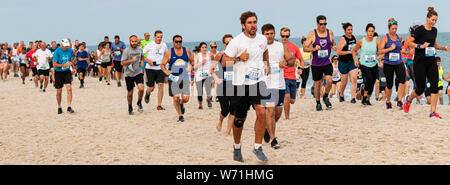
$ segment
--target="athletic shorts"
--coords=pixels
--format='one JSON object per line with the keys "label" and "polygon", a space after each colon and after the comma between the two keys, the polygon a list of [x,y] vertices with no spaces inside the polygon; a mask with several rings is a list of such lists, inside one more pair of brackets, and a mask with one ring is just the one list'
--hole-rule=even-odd
{"label": "athletic shorts", "polygon": [[169,80],[169,96],[172,97],[175,95],[180,95],[180,94],[189,96],[190,94],[190,81],[188,80],[180,80],[177,82],[173,82]]}
{"label": "athletic shorts", "polygon": [[72,75],[71,71],[55,71],[55,79],[54,86],[56,89],[60,89],[61,88],[66,84],[71,84],[72,80]]}
{"label": "athletic shorts", "polygon": [[112,65],[112,62],[102,62],[101,65],[102,68],[107,68],[107,67]]}
{"label": "athletic shorts", "polygon": [[125,77],[125,79],[128,92],[129,91],[133,90],[134,86],[135,88],[135,83],[136,85],[139,84],[143,84],[144,82],[143,74],[141,73],[133,77]]}
{"label": "athletic shorts", "polygon": [[78,68],[77,71],[77,73],[82,73],[82,76],[85,77],[86,75],[86,69],[82,68]]}
{"label": "athletic shorts", "polygon": [[156,82],[156,84],[160,83],[164,83],[164,80],[166,76],[164,72],[161,70],[145,69],[147,79],[146,81],[146,85],[149,87],[154,87]]}
{"label": "athletic shorts", "polygon": [[327,76],[331,76],[333,73],[333,67],[331,63],[330,64],[323,66],[311,66],[313,79],[315,81],[319,81],[323,79],[323,75]]}
{"label": "athletic shorts", "polygon": [[284,89],[269,89],[267,90],[269,94],[266,99],[266,100],[263,101],[265,107],[274,107],[272,106],[282,107],[284,104],[284,100],[286,92]]}
{"label": "athletic shorts", "polygon": [[335,85],[339,82],[341,82],[341,79],[337,80],[339,81],[332,81],[332,84],[336,84]]}
{"label": "athletic shorts", "polygon": [[288,92],[290,95],[290,99],[296,99],[296,93],[297,87],[296,80],[293,80],[285,79],[285,87],[286,87],[285,91],[286,95]]}
{"label": "athletic shorts", "polygon": [[26,64],[20,63],[19,67],[25,67],[26,68],[27,67]]}
{"label": "athletic shorts", "polygon": [[45,70],[38,70],[38,75],[41,76],[41,75],[45,76],[49,76],[49,69]]}
{"label": "athletic shorts", "polygon": [[32,69],[32,76],[34,76],[39,75],[36,67],[30,69]]}
{"label": "athletic shorts", "polygon": [[238,118],[246,118],[250,106],[257,105],[263,105],[264,102],[269,94],[267,91],[267,87],[265,83],[266,82],[258,82],[257,84],[249,85],[245,85],[235,86],[235,90],[237,91],[234,96],[231,97],[231,105],[235,111],[235,116]]}
{"label": "athletic shorts", "polygon": [[354,63],[350,61],[346,62],[340,61],[338,63],[338,68],[340,73],[346,75],[344,74],[348,74],[351,71],[355,69],[357,69],[357,68],[354,64]]}
{"label": "athletic shorts", "polygon": [[[447,87],[446,94],[450,94],[450,82]],[[449,101],[450,101],[450,100],[449,99]]]}
{"label": "athletic shorts", "polygon": [[444,90],[443,89],[443,86],[439,86],[438,89],[440,91]]}
{"label": "athletic shorts", "polygon": [[123,72],[123,66],[121,65],[121,61],[114,61],[116,60],[113,61],[114,65],[114,69],[118,72]]}
{"label": "athletic shorts", "polygon": [[51,70],[53,67],[53,62],[49,62],[49,66]]}

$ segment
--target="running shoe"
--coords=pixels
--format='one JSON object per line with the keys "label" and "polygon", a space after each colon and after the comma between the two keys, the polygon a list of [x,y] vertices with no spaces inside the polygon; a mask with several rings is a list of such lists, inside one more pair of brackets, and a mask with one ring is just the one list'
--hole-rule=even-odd
{"label": "running shoe", "polygon": [[322,105],[320,103],[316,105],[316,111],[322,111],[323,109],[322,110]]}
{"label": "running shoe", "polygon": [[46,91],[46,89],[43,89],[44,94]]}
{"label": "running shoe", "polygon": [[147,92],[146,91],[145,98],[145,103],[149,104],[147,103],[149,103],[150,94]]}
{"label": "running shoe", "polygon": [[410,103],[408,100],[410,96],[408,94],[405,98],[405,103],[403,105],[403,109],[405,113],[408,113],[411,105],[411,101]]}
{"label": "running shoe", "polygon": [[219,99],[216,95],[215,101],[218,102],[219,102]]}
{"label": "running shoe", "polygon": [[244,162],[241,152],[241,149],[237,149],[233,147],[234,148],[233,155],[233,160],[240,162]]}
{"label": "running shoe", "polygon": [[258,161],[268,161],[268,160],[264,153],[263,154],[263,150],[262,147],[257,148],[259,149],[253,149],[253,152],[256,156]]}
{"label": "running shoe", "polygon": [[340,96],[340,102],[344,102],[345,100],[343,96]]}
{"label": "running shoe", "polygon": [[352,104],[356,104],[356,99],[354,98],[352,98],[351,102]]}
{"label": "running shoe", "polygon": [[277,149],[281,147],[278,143],[277,140],[277,138],[274,138],[271,142],[271,146],[273,149]]}
{"label": "running shoe", "polygon": [[68,107],[67,110],[67,112],[72,113],[74,113],[74,110],[70,107]]}
{"label": "running shoe", "polygon": [[167,110],[161,106],[159,106],[158,105],[157,110]]}
{"label": "running shoe", "polygon": [[108,81],[107,85],[109,86],[110,84]]}
{"label": "running shoe", "polygon": [[429,118],[435,117],[441,119],[443,118],[438,114],[439,113],[434,112],[429,115],[431,117]]}
{"label": "running shoe", "polygon": [[366,100],[366,105],[371,106],[372,104],[371,105],[370,100]]}
{"label": "running shoe", "polygon": [[401,110],[403,107],[403,102],[402,101],[398,101],[397,104],[397,105]]}
{"label": "running shoe", "polygon": [[203,110],[203,107],[198,107],[199,110]]}
{"label": "running shoe", "polygon": [[183,116],[179,116],[178,120],[176,121],[179,122],[184,122],[184,117]]}
{"label": "running shoe", "polygon": [[23,80],[22,84],[25,85],[25,82]]}
{"label": "running shoe", "polygon": [[207,102],[208,108],[211,108],[212,107],[212,103],[211,100],[208,100]]}
{"label": "running shoe", "polygon": [[119,87],[121,87],[121,82],[118,82],[117,85]]}
{"label": "running shoe", "polygon": [[327,109],[331,109],[332,107],[332,105],[328,97],[324,97],[326,98],[323,98],[323,100],[327,108]]}
{"label": "running shoe", "polygon": [[143,108],[142,104],[137,104],[138,108],[138,112],[141,113],[143,112]]}
{"label": "running shoe", "polygon": [[266,143],[269,143],[270,139],[270,136],[267,129],[265,129],[264,140]]}
{"label": "running shoe", "polygon": [[387,103],[389,102],[386,102],[386,109],[392,109],[392,103],[391,102]]}
{"label": "running shoe", "polygon": [[184,104],[180,104],[181,113],[184,114],[185,113],[185,109]]}
{"label": "running shoe", "polygon": [[58,108],[58,114],[62,114],[63,113],[62,108]]}
{"label": "running shoe", "polygon": [[128,114],[131,115],[133,114],[133,111],[132,107],[129,107],[128,110]]}

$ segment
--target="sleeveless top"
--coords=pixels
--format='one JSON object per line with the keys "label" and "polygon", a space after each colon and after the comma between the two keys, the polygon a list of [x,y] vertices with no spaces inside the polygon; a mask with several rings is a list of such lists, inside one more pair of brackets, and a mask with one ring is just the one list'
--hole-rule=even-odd
{"label": "sleeveless top", "polygon": [[397,65],[401,63],[402,63],[401,57],[400,52],[401,54],[401,42],[399,37],[397,33],[396,36],[397,37],[396,41],[392,41],[389,35],[390,34],[386,34],[387,40],[387,42],[384,49],[390,48],[392,44],[394,44],[396,45],[395,49],[389,52],[385,53],[384,62],[384,63],[392,65]]}
{"label": "sleeveless top", "polygon": [[106,50],[103,54],[103,62],[106,63],[110,62],[111,60],[111,52],[106,52]]}
{"label": "sleeveless top", "polygon": [[319,37],[319,36],[316,29],[314,30],[315,34],[315,41],[313,44],[313,48],[314,48],[318,45],[319,45],[321,49],[313,52],[312,66],[325,66],[330,64],[331,63],[329,58],[331,53],[332,43],[330,37],[329,31],[328,29],[326,30],[327,36],[325,37]]}
{"label": "sleeveless top", "polygon": [[376,41],[374,38],[371,42],[367,42],[366,39],[367,38],[363,38],[363,42],[360,51],[360,64],[367,67],[373,67],[377,65],[377,59],[376,61],[377,52]]}
{"label": "sleeveless top", "polygon": [[[350,39],[343,35],[342,37],[345,39],[346,43],[343,48],[342,51],[352,51],[354,47],[356,44],[356,39],[353,34]],[[353,62],[353,59],[352,54],[348,54],[346,55],[339,55],[338,58],[339,62]]]}
{"label": "sleeveless top", "polygon": [[171,56],[169,62],[169,67],[168,69],[172,72],[171,75],[180,77],[181,78],[184,80],[188,80],[189,78],[189,74],[186,70],[188,66],[189,58],[187,53],[185,47],[182,48],[183,52],[182,56],[180,56],[176,55],[174,48],[171,48]]}
{"label": "sleeveless top", "polygon": [[341,80],[340,74],[338,68],[338,67],[333,65],[333,73],[336,73],[336,75],[332,76],[332,81],[336,82],[340,80]]}

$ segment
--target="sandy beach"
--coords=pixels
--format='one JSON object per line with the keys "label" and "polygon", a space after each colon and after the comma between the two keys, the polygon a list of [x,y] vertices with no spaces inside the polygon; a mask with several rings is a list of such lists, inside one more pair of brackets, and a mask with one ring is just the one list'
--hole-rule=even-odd
{"label": "sandy beach", "polygon": [[[214,164],[259,164],[252,152],[254,137],[253,127],[255,118],[254,110],[250,111],[243,133],[242,142],[244,163],[234,162],[232,158],[232,137],[225,135],[226,122],[223,126],[222,132],[217,132],[215,128],[220,108],[218,103],[214,103],[211,109],[198,110],[197,97],[192,97],[186,106],[185,123],[176,123],[177,117],[166,88],[164,94],[163,106],[167,109],[163,111],[156,111],[156,90],[149,104],[144,104],[144,111],[141,115],[136,109],[137,91],[134,99],[135,115],[129,116],[127,112],[126,87],[118,88],[113,81],[111,86],[98,83],[98,79],[88,77],[84,89],[79,89],[79,80],[73,79],[73,108],[77,113],[70,115],[66,112],[66,89],[63,90],[63,115],[57,115],[56,90],[50,84],[46,93],[41,93],[27,77],[26,85],[22,85],[19,78],[14,78],[10,76],[7,81],[0,81],[0,164]],[[269,159],[268,164],[294,164],[298,165],[311,164],[450,164],[450,106],[438,106],[438,111],[444,119],[428,119],[429,106],[413,104],[409,115],[398,109],[385,110],[384,102],[372,102],[374,106],[364,107],[360,104],[338,103],[337,99],[332,98],[334,109],[330,111],[315,112],[314,99],[300,99],[291,108],[291,120],[284,120],[284,114],[277,125],[277,136],[282,147],[277,150],[270,149],[270,144],[263,143],[264,152]]]}

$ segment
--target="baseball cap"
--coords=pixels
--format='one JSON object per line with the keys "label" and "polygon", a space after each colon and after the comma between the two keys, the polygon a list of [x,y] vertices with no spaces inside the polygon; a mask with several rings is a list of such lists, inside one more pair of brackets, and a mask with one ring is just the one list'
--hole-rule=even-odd
{"label": "baseball cap", "polygon": [[62,39],[61,45],[67,47],[71,46],[70,45],[70,44],[69,40],[65,38],[66,39]]}

